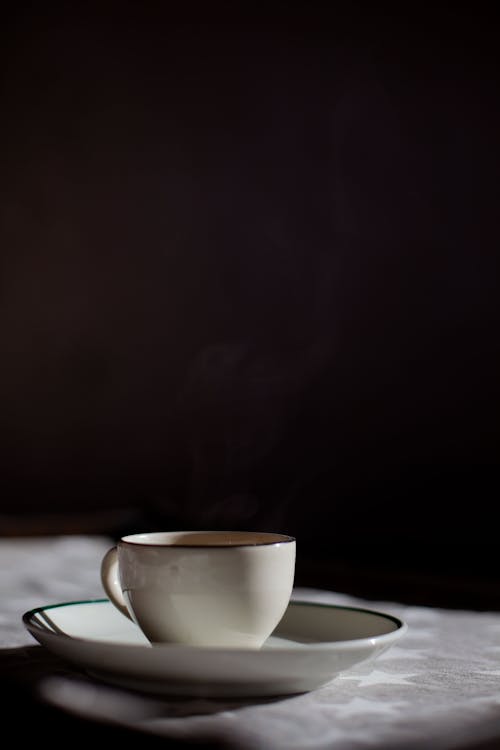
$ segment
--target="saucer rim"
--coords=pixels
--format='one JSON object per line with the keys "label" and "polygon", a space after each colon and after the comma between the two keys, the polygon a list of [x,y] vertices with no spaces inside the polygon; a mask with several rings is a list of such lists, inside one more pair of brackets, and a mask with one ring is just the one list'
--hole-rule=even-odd
{"label": "saucer rim", "polygon": [[32,635],[34,631],[50,637],[86,643],[101,644],[114,649],[130,648],[139,649],[180,650],[213,653],[267,653],[271,650],[275,653],[296,653],[300,650],[349,650],[356,647],[373,646],[386,643],[388,644],[404,635],[408,629],[407,622],[400,617],[380,610],[354,605],[343,605],[297,599],[291,599],[288,606],[304,606],[312,608],[345,611],[376,616],[392,622],[395,626],[394,630],[376,635],[333,641],[308,642],[304,643],[295,642],[293,647],[284,646],[277,649],[260,649],[256,651],[239,647],[214,647],[198,646],[170,643],[148,644],[115,642],[82,636],[77,636],[62,632],[54,632],[34,621],[36,615],[47,610],[75,606],[91,604],[100,604],[114,606],[109,598],[104,597],[58,602],[39,606],[26,611],[22,616],[23,625]]}

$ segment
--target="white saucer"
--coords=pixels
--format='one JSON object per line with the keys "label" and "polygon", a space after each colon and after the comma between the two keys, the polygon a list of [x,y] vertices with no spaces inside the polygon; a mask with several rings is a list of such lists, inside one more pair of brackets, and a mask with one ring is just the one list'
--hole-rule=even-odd
{"label": "white saucer", "polygon": [[84,669],[90,675],[121,686],[169,696],[245,697],[268,696],[306,692],[324,685],[337,675],[359,663],[378,656],[403,635],[407,628],[405,623],[392,615],[365,609],[295,601],[291,602],[279,626],[261,650],[202,648],[166,644],[151,646],[137,626],[120,613],[107,599],[47,605],[23,614],[23,624],[36,640],[52,652]]}

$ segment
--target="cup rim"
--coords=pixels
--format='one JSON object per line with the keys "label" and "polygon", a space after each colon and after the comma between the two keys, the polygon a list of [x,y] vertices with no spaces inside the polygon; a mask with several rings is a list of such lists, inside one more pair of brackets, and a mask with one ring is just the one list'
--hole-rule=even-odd
{"label": "cup rim", "polygon": [[[157,549],[161,548],[210,549],[232,549],[244,547],[254,548],[296,542],[296,538],[290,535],[277,532],[269,532],[237,530],[238,531],[210,529],[206,530],[183,530],[152,532],[143,532],[125,535],[120,539],[119,544],[138,548],[151,547]],[[182,541],[172,544],[165,541],[166,535],[189,535],[220,534],[236,537],[240,536],[245,537],[246,541],[226,543],[182,543]],[[253,535],[257,538],[254,542],[247,540]],[[158,537],[155,542],[152,537]]]}

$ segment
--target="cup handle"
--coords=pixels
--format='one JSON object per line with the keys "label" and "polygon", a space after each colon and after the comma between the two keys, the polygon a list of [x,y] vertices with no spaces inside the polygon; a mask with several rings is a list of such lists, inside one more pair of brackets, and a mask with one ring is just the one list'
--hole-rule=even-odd
{"label": "cup handle", "polygon": [[115,546],[106,552],[102,560],[101,567],[101,581],[104,589],[107,595],[116,608],[123,614],[130,619],[132,619],[128,611],[123,594],[119,578],[118,558],[117,553],[117,547]]}

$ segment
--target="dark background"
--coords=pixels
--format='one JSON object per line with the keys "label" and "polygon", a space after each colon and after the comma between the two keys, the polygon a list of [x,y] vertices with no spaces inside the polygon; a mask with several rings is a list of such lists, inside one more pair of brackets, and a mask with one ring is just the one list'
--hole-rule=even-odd
{"label": "dark background", "polygon": [[235,3],[173,6],[148,3],[17,5],[3,17],[0,206],[0,521],[4,533],[69,530],[122,532],[168,528],[256,528],[293,533],[298,539],[303,581],[341,587],[346,569],[358,569],[365,584],[378,568],[402,578],[401,592],[415,574],[426,575],[423,598],[443,575],[462,591],[500,582],[495,515],[499,494],[499,316],[497,279],[499,154],[498,27],[488,9],[435,4],[431,10],[354,2],[349,7],[272,3],[261,10]]}

